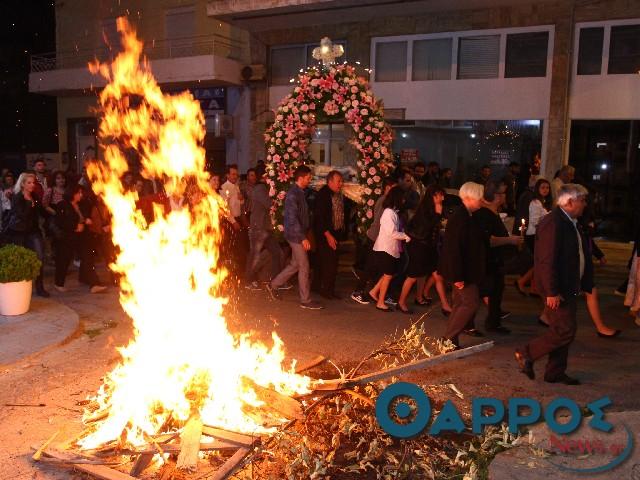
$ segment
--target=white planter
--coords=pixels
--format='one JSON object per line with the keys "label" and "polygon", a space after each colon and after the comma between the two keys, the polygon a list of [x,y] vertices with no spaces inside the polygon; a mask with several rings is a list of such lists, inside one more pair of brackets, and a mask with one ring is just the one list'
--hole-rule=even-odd
{"label": "white planter", "polygon": [[12,316],[25,314],[29,309],[32,292],[32,281],[23,281],[19,282],[0,283],[0,315]]}

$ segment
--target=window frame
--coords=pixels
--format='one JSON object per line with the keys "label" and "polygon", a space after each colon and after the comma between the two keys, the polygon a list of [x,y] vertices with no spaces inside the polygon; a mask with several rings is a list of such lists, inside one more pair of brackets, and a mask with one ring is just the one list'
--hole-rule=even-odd
{"label": "window frame", "polygon": [[629,18],[631,19],[597,21],[587,22],[579,22],[575,24],[575,28],[573,41],[575,45],[572,62],[572,74],[574,78],[595,77],[599,75],[577,75],[579,39],[581,28],[604,27],[604,36],[600,72],[600,76],[617,75],[615,76],[626,75],[638,75],[637,73],[625,74],[609,74],[608,70],[610,46],[611,34],[611,28],[614,26],[619,26],[640,25],[640,18]]}
{"label": "window frame", "polygon": [[[408,41],[407,56],[407,68],[405,82],[431,82],[454,81],[477,81],[516,80],[530,78],[550,78],[552,68],[555,34],[555,25],[547,25],[524,27],[457,31],[424,34],[371,37],[370,62],[372,72],[371,79],[372,83],[376,83],[375,75],[376,67],[376,49],[378,43],[401,41]],[[535,32],[548,32],[547,65],[545,77],[527,77],[505,78],[506,46],[506,38],[507,34],[528,33]],[[500,43],[498,77],[486,79],[457,79],[459,39],[465,37],[490,36],[490,35],[500,35]],[[437,39],[448,38],[452,39],[451,60],[451,74],[449,80],[413,80],[413,41]],[[395,83],[393,82],[379,82],[383,83]]]}

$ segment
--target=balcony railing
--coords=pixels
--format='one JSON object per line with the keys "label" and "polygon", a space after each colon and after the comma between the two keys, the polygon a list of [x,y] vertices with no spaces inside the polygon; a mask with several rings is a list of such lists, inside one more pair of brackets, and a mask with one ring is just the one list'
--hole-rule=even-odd
{"label": "balcony railing", "polygon": [[[209,35],[167,40],[151,41],[144,44],[143,53],[149,60],[175,58],[206,55],[214,55],[237,60],[243,59],[247,46],[245,42],[217,35]],[[102,62],[108,61],[114,58],[120,50],[116,47],[104,47],[93,49],[55,52],[31,55],[31,72],[39,72],[70,68],[80,68],[97,59]]]}

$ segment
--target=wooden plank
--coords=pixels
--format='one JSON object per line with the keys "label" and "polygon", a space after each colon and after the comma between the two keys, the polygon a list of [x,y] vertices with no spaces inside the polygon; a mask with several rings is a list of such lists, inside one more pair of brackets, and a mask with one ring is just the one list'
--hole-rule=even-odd
{"label": "wooden plank", "polygon": [[74,463],[74,460],[79,460],[78,457],[68,453],[52,449],[48,449],[41,452],[45,456],[68,462],[68,465],[79,471],[90,474],[99,480],[136,480],[135,478],[127,474],[102,465],[80,464]]}
{"label": "wooden plank", "polygon": [[274,410],[288,419],[300,419],[304,418],[301,404],[296,400],[271,389],[263,387],[257,384],[250,379],[244,377],[243,381],[254,390],[259,399],[265,403],[265,407],[257,407]]}
{"label": "wooden plank", "polygon": [[202,429],[202,434],[222,440],[227,442],[234,443],[238,446],[252,447],[259,439],[259,436],[252,436],[221,429],[206,425]]}
{"label": "wooden plank", "polygon": [[195,471],[199,459],[200,443],[203,427],[203,423],[199,413],[189,418],[184,427],[181,433],[181,449],[176,464],[177,468],[182,470]]}
{"label": "wooden plank", "polygon": [[234,455],[227,460],[208,480],[223,480],[227,478],[234,473],[237,468],[239,463],[251,452],[251,449],[244,447],[240,447]]}
{"label": "wooden plank", "polygon": [[328,359],[322,355],[318,355],[307,362],[301,363],[296,367],[295,372],[299,374],[323,363]]}
{"label": "wooden plank", "polygon": [[150,453],[145,453],[138,456],[132,467],[130,471],[130,475],[136,477],[149,466],[156,452],[152,452]]}
{"label": "wooden plank", "polygon": [[490,349],[494,346],[494,342],[490,341],[484,343],[446,353],[395,367],[359,376],[352,379],[321,380],[316,382],[312,385],[312,389],[317,391],[326,390],[337,390],[365,384],[393,376],[404,374],[413,371],[431,367],[439,364],[467,357],[474,354]]}
{"label": "wooden plank", "polygon": [[[216,439],[214,442],[201,442],[199,448],[201,451],[224,450],[236,450],[240,445],[234,442],[221,441]],[[140,455],[153,454],[158,453],[158,449],[151,446],[149,446],[143,450],[135,451],[123,451],[122,454]],[[162,445],[162,449],[163,453],[179,453],[182,448],[181,444],[168,444],[166,445]]]}

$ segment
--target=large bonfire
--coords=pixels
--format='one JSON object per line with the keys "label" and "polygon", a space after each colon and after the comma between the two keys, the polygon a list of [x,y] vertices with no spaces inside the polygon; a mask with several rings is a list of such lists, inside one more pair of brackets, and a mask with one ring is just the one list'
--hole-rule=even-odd
{"label": "large bonfire", "polygon": [[[125,312],[133,319],[134,335],[128,346],[119,349],[123,360],[106,377],[93,402],[98,408],[87,415],[105,417],[94,430],[79,442],[83,448],[92,448],[117,440],[123,445],[137,446],[146,443],[149,435],[179,429],[191,418],[198,417],[206,424],[243,432],[265,431],[255,412],[262,404],[256,385],[287,395],[308,392],[309,378],[295,374],[293,367],[285,368],[282,341],[273,333],[273,347],[251,340],[248,335],[232,335],[223,316],[224,299],[221,285],[226,273],[218,264],[220,232],[219,219],[221,208],[218,198],[209,185],[203,147],[204,119],[198,103],[188,92],[177,95],[163,94],[152,75],[146,59],[142,58],[142,44],[126,21],[120,18],[117,26],[122,35],[123,50],[111,64],[91,64],[91,69],[108,80],[100,95],[100,140],[104,150],[104,161],[91,165],[88,170],[95,193],[103,198],[113,216],[112,231],[114,243],[119,251],[113,268],[120,276],[120,302]],[[148,224],[136,205],[137,195],[122,188],[121,177],[129,168],[127,160],[133,151],[140,162],[142,176],[162,182],[167,196],[179,198],[189,192],[190,208],[168,212],[156,207],[154,221]]]}

